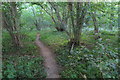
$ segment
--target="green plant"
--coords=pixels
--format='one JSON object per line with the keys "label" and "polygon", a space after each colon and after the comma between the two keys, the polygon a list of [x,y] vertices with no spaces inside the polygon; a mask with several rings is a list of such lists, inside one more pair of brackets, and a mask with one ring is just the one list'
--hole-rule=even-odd
{"label": "green plant", "polygon": [[22,39],[21,37],[24,46],[18,50],[11,46],[13,44],[10,41],[11,39],[9,35],[7,34],[9,33],[4,32],[3,35],[3,42],[4,40],[3,45],[3,67],[2,65],[3,71],[3,78],[44,78],[46,77],[46,73],[44,72],[44,68],[42,63],[43,61],[43,60],[38,51],[37,48],[33,42],[35,40],[36,32],[27,32],[21,33],[22,37]]}
{"label": "green plant", "polygon": [[3,78],[45,78],[46,76],[45,71],[44,73],[44,69],[42,63],[43,59],[40,57],[26,55],[22,56],[19,55],[19,56],[14,55],[10,56],[5,55],[3,59]]}

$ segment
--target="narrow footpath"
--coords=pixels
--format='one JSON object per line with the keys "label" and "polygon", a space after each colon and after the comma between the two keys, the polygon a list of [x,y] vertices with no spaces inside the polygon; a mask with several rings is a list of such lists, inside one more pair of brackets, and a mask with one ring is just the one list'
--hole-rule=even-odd
{"label": "narrow footpath", "polygon": [[35,42],[38,47],[40,50],[40,55],[43,56],[44,60],[44,64],[46,73],[47,73],[47,77],[45,78],[59,78],[60,76],[58,72],[59,72],[57,63],[56,62],[54,53],[52,53],[52,51],[45,45],[43,45],[45,44],[40,41],[40,34],[37,34],[36,41]]}

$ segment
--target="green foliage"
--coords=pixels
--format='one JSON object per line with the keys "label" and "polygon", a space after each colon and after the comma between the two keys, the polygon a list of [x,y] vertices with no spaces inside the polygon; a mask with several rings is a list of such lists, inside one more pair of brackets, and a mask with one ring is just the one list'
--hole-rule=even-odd
{"label": "green foliage", "polygon": [[21,39],[23,46],[23,47],[19,49],[15,49],[13,46],[12,40],[10,35],[7,33],[9,32],[3,31],[2,38],[2,42],[3,40],[2,45],[3,45],[2,52],[5,53],[15,53],[19,50],[22,55],[23,52],[23,54],[27,52],[28,53],[30,54],[33,53],[31,54],[36,53],[34,54],[38,53],[36,51],[37,47],[34,45],[33,41],[35,40],[37,32],[35,31],[32,32],[26,31],[27,32],[21,31]]}
{"label": "green foliage", "polygon": [[[41,40],[45,42],[45,43],[53,48],[53,49],[57,49],[58,48],[62,45],[66,44],[68,42],[67,37],[67,36],[64,32],[62,33],[63,32],[58,32],[51,29],[46,29],[40,32],[41,36]],[[53,46],[51,46],[51,45],[52,45]]]}
{"label": "green foliage", "polygon": [[118,78],[118,74],[117,69],[119,68],[118,63],[118,53],[113,51],[110,51],[109,48],[106,47],[106,51],[101,48],[102,46],[102,44],[100,48],[100,46],[96,46],[98,47],[92,51],[89,50],[84,47],[80,48],[75,48],[73,52],[72,53],[71,55],[67,50],[67,48],[65,49],[66,48],[61,49],[55,53],[58,53],[58,60],[60,64],[64,67],[64,69],[61,73],[62,77],[67,78],[86,78],[84,77],[91,78]]}
{"label": "green foliage", "polygon": [[[76,48],[74,48],[70,55],[69,48],[66,46],[67,42],[68,42],[63,33],[47,31],[46,30],[45,35],[43,31],[41,34],[41,38],[44,42],[48,44],[52,47],[56,49],[57,60],[62,67],[64,69],[61,72],[61,76],[64,78],[118,78],[118,74],[119,75],[117,71],[119,67],[118,62],[118,48],[117,44],[118,44],[117,40],[117,36],[112,35],[108,35],[110,34],[114,34],[116,35],[117,32],[109,32],[101,31],[101,37],[100,39],[95,41],[94,38],[94,33],[92,31],[88,32],[83,32],[82,35],[82,41],[86,43],[87,45],[87,43],[91,44],[95,44],[96,46],[95,45],[92,49],[88,49],[84,46],[80,46]],[[53,44],[55,44],[59,47],[57,47]],[[109,42],[109,44],[107,40],[111,41]],[[63,37],[65,37],[62,39],[60,38]],[[60,35],[62,36],[60,37],[58,37]],[[64,42],[64,44],[60,44]],[[61,35],[62,33],[64,35]],[[56,39],[58,41],[55,41]],[[58,42],[59,40],[60,42],[60,43]],[[54,41],[52,41],[53,39]],[[103,35],[104,34],[106,35]]]}
{"label": "green foliage", "polygon": [[13,46],[11,37],[10,36],[8,33],[3,33],[2,36],[2,44],[3,48],[2,46],[2,52],[4,53],[11,52],[9,53],[14,52],[17,51],[11,46]]}
{"label": "green foliage", "polygon": [[[118,23],[117,25],[118,13],[118,4],[116,3],[106,3],[102,2],[98,3],[88,3],[90,4],[88,9],[86,15],[84,23],[84,27],[86,31],[83,30],[81,37],[81,42],[86,44],[84,46],[74,47],[70,54],[70,47],[68,47],[68,37],[65,32],[56,32],[54,26],[59,27],[62,22],[59,22],[59,18],[61,17],[61,21],[65,22],[66,29],[70,34],[69,38],[73,33],[76,28],[73,30],[70,17],[71,17],[68,6],[68,3],[58,3],[56,2],[54,3],[58,9],[54,10],[55,5],[53,7],[48,3],[44,2],[44,3],[40,2],[42,3],[14,3],[17,5],[17,9],[18,15],[17,13],[16,19],[20,18],[20,20],[15,22],[19,22],[20,24],[19,32],[21,36],[21,41],[23,45],[23,47],[19,48],[20,49],[13,47],[12,39],[7,31],[3,31],[3,40],[2,44],[3,46],[2,50],[3,54],[3,78],[45,78],[46,76],[44,69],[42,64],[43,60],[41,56],[39,57],[38,51],[33,41],[35,41],[36,35],[38,33],[40,33],[40,36],[41,40],[45,42],[45,43],[56,51],[57,59],[57,60],[62,67],[63,69],[61,72],[61,76],[64,78],[116,78],[120,77],[117,71],[118,67],[119,69],[120,67],[118,64],[118,36],[117,29]],[[12,25],[14,21],[11,20],[14,16],[10,16],[9,14],[11,10],[9,9],[11,4],[7,3],[3,3],[2,7],[3,11],[2,12],[6,14],[7,19],[5,19],[10,21],[7,22],[12,24],[10,25],[6,25],[6,30],[8,26],[9,31],[13,32],[12,31],[13,27]],[[96,14],[95,16],[97,21],[96,22],[98,26],[97,26],[100,31],[100,34],[99,32],[101,38],[99,40],[95,40],[94,29],[94,24],[92,18],[90,14],[91,12],[95,12]],[[75,20],[73,21],[76,25],[76,18],[77,20],[76,13],[76,3],[74,3],[72,11],[76,15],[72,15]],[[34,23],[38,19],[39,27],[42,28],[40,32],[36,31],[36,27]],[[52,22],[52,18],[54,18],[57,24],[56,26],[53,20]],[[81,9],[84,8],[83,12],[86,7],[80,7]],[[89,46],[93,47],[91,49],[87,48]],[[17,31],[13,31],[14,35]],[[42,4],[43,8],[39,6]],[[32,11],[33,7],[35,11]]]}
{"label": "green foliage", "polygon": [[38,27],[40,28],[44,28],[49,26],[52,25],[52,21],[49,15],[42,9],[41,8],[41,7],[36,5],[32,5],[32,2],[31,4],[27,3],[22,5],[23,9],[21,10],[22,12],[20,19],[21,19],[21,29],[24,30],[37,30],[34,28],[36,28],[35,24],[37,19],[37,23],[39,26]]}
{"label": "green foliage", "polygon": [[22,37],[21,35],[22,42],[24,46],[22,48],[18,49],[16,49],[13,47],[12,46],[10,35],[4,31],[3,36],[3,67],[2,65],[3,69],[3,78],[44,78],[46,77],[46,73],[44,72],[44,68],[42,62],[43,64],[43,60],[39,53],[39,51],[38,51],[36,46],[33,41],[35,41],[36,33],[37,32],[27,32],[27,31],[23,33],[23,32],[21,33]]}
{"label": "green foliage", "polygon": [[[117,29],[118,23],[117,25],[118,21],[117,23],[118,15],[118,3],[116,2],[111,3],[109,2],[107,3],[101,2],[97,3],[89,3],[91,4],[89,9],[88,12],[91,13],[89,12],[94,12],[95,11],[97,16],[96,16],[98,24],[99,24],[99,27],[109,30],[109,29],[112,30],[113,30],[113,28]],[[92,27],[93,23],[92,25],[91,20],[89,20],[89,23]]]}
{"label": "green foliage", "polygon": [[7,56],[5,55],[3,59],[4,60],[3,63],[3,77],[6,78],[44,78],[46,76],[43,70],[44,70],[42,63],[42,60],[44,60],[40,57],[26,55],[22,56],[18,55],[20,56],[16,55],[12,55],[12,56],[7,55]]}

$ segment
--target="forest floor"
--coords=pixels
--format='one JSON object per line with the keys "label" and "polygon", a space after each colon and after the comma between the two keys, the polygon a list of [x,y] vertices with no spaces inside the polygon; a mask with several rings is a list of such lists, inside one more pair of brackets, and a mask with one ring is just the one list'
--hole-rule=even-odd
{"label": "forest floor", "polygon": [[59,69],[57,63],[55,59],[55,55],[54,54],[45,44],[41,42],[40,38],[40,34],[37,34],[36,41],[35,42],[38,47],[40,50],[41,56],[43,56],[45,69],[47,73],[47,78],[59,78],[60,77],[59,73]]}

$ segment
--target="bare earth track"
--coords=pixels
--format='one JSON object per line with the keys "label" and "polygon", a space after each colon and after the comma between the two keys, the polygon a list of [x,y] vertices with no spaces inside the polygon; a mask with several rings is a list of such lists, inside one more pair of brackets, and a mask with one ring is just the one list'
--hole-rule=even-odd
{"label": "bare earth track", "polygon": [[35,42],[38,47],[39,49],[40,47],[40,51],[42,52],[40,52],[44,59],[44,63],[45,69],[47,73],[47,78],[59,78],[60,76],[58,72],[59,70],[58,71],[58,66],[56,62],[54,53],[52,53],[50,49],[46,46],[39,40],[40,38],[40,34],[37,34],[36,41]]}

